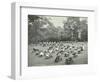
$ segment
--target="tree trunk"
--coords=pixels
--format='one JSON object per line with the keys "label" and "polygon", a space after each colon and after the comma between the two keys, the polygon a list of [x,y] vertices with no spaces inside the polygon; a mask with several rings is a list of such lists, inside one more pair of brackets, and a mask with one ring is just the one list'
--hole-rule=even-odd
{"label": "tree trunk", "polygon": [[81,30],[78,30],[78,39],[81,40]]}

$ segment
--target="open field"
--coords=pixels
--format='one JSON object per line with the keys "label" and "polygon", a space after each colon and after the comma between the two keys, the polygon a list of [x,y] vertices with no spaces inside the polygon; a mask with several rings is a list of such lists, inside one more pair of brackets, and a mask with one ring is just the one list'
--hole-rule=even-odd
{"label": "open field", "polygon": [[[87,42],[70,42],[72,43],[68,42],[55,43],[51,43],[43,42],[45,43],[31,44],[28,46],[28,66],[42,66],[57,65],[69,65],[88,64],[88,51],[87,53],[88,49],[87,46]],[[71,60],[68,64],[68,62],[66,63],[67,60],[65,60],[69,58],[71,58]],[[58,55],[59,57],[57,62],[55,62],[55,58],[56,60]],[[37,49],[38,51],[38,54],[36,53],[37,51],[34,50]],[[47,54],[49,53],[49,58]],[[64,55],[68,54],[67,55],[67,56]]]}

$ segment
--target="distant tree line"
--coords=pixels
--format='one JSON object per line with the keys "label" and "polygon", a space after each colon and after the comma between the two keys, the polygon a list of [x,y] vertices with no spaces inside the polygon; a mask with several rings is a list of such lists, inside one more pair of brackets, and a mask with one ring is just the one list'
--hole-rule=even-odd
{"label": "distant tree line", "polygon": [[47,17],[43,16],[32,15],[28,15],[28,42],[29,44],[32,43],[43,41],[57,41],[55,42],[62,41],[88,41],[88,27],[87,20],[80,20],[80,17],[67,17],[66,16],[67,20],[63,22],[63,27],[57,26],[59,27],[55,27],[53,23],[49,21],[49,19]]}

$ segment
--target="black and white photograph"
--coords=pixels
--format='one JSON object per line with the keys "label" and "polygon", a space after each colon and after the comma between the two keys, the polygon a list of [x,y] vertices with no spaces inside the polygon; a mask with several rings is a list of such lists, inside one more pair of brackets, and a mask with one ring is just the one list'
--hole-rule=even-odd
{"label": "black and white photograph", "polygon": [[33,15],[29,14],[27,17],[28,29],[28,63],[28,67],[37,66],[46,66],[63,65],[79,65],[88,64],[88,17],[64,16],[46,15]]}

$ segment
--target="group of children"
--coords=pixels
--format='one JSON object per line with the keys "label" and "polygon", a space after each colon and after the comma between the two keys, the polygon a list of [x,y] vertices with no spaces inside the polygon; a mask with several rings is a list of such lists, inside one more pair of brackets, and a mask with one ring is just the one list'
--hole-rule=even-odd
{"label": "group of children", "polygon": [[78,57],[78,55],[82,53],[83,50],[84,52],[84,44],[80,43],[76,44],[72,42],[68,43],[70,42],[41,42],[35,45],[37,46],[41,46],[43,49],[44,50],[37,48],[34,47],[32,50],[32,54],[33,52],[36,56],[40,57],[44,57],[45,59],[49,59],[55,57],[54,59],[54,63],[57,63],[62,61],[64,57],[65,61],[64,59],[64,64],[71,64],[75,61],[72,60],[77,57]]}

